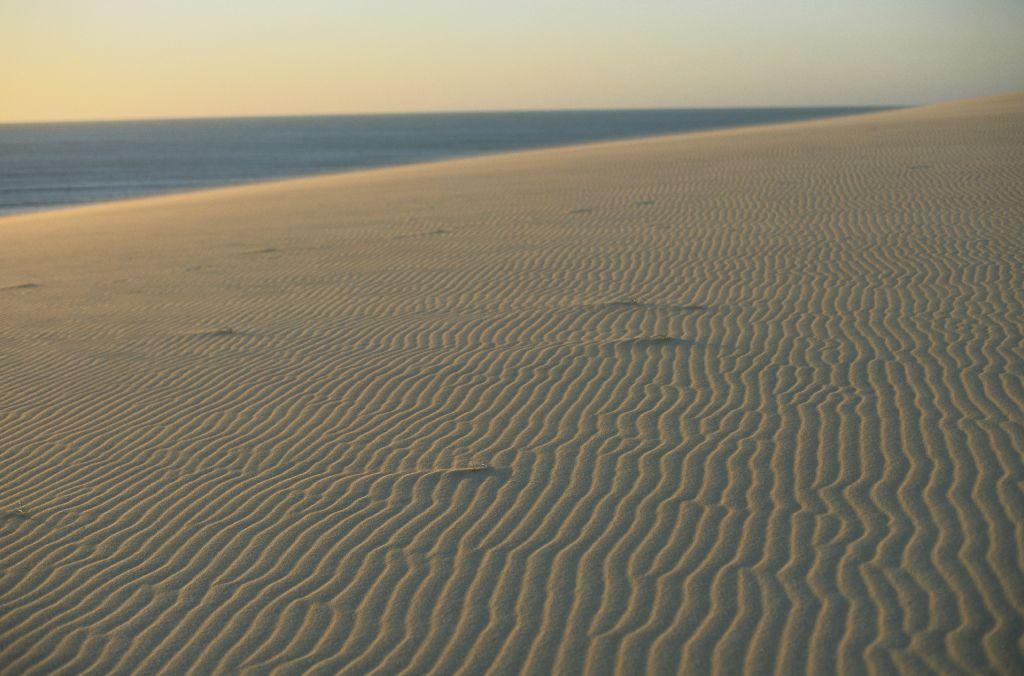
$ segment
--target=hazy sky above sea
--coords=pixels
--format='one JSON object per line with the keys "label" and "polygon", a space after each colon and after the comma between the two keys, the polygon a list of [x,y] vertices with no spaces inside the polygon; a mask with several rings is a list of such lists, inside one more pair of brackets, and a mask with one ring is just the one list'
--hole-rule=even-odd
{"label": "hazy sky above sea", "polygon": [[817,105],[922,103],[1024,89],[1024,0],[415,0],[0,0],[0,121],[510,109]]}

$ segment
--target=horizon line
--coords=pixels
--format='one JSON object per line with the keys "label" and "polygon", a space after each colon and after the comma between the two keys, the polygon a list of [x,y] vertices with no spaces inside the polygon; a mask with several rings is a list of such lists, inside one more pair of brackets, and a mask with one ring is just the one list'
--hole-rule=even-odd
{"label": "horizon line", "polygon": [[316,118],[455,115],[531,113],[616,112],[696,111],[775,110],[881,110],[916,107],[929,104],[917,102],[915,103],[876,104],[781,105],[699,106],[649,106],[603,107],[531,108],[439,109],[407,111],[384,111],[321,113],[281,113],[226,115],[204,115],[173,117],[155,116],[96,118],[54,118],[38,120],[18,120],[0,121],[0,127],[9,126],[152,122],[284,119],[309,119]]}

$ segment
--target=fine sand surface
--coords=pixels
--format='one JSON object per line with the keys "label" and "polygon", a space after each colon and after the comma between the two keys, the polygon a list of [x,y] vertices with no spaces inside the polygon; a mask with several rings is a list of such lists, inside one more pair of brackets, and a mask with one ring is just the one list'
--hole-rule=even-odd
{"label": "fine sand surface", "polygon": [[0,673],[68,673],[602,673],[1023,673],[1024,649],[1024,94],[822,121],[529,152],[205,192],[0,219]]}

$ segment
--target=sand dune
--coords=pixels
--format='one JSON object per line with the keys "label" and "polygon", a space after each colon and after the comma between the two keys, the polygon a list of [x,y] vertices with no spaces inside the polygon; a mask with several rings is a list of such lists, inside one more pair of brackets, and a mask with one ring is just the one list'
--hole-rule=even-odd
{"label": "sand dune", "polygon": [[204,192],[0,219],[0,671],[11,674],[210,673],[757,673],[1024,672],[1024,94],[849,118],[539,151]]}

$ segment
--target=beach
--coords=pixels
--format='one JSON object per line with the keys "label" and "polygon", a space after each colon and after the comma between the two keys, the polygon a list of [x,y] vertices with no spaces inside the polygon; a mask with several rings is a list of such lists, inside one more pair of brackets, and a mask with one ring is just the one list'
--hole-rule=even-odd
{"label": "beach", "polygon": [[0,218],[0,673],[187,673],[1006,673],[1024,669],[1024,96],[1010,95],[830,119],[546,149],[171,195]]}

